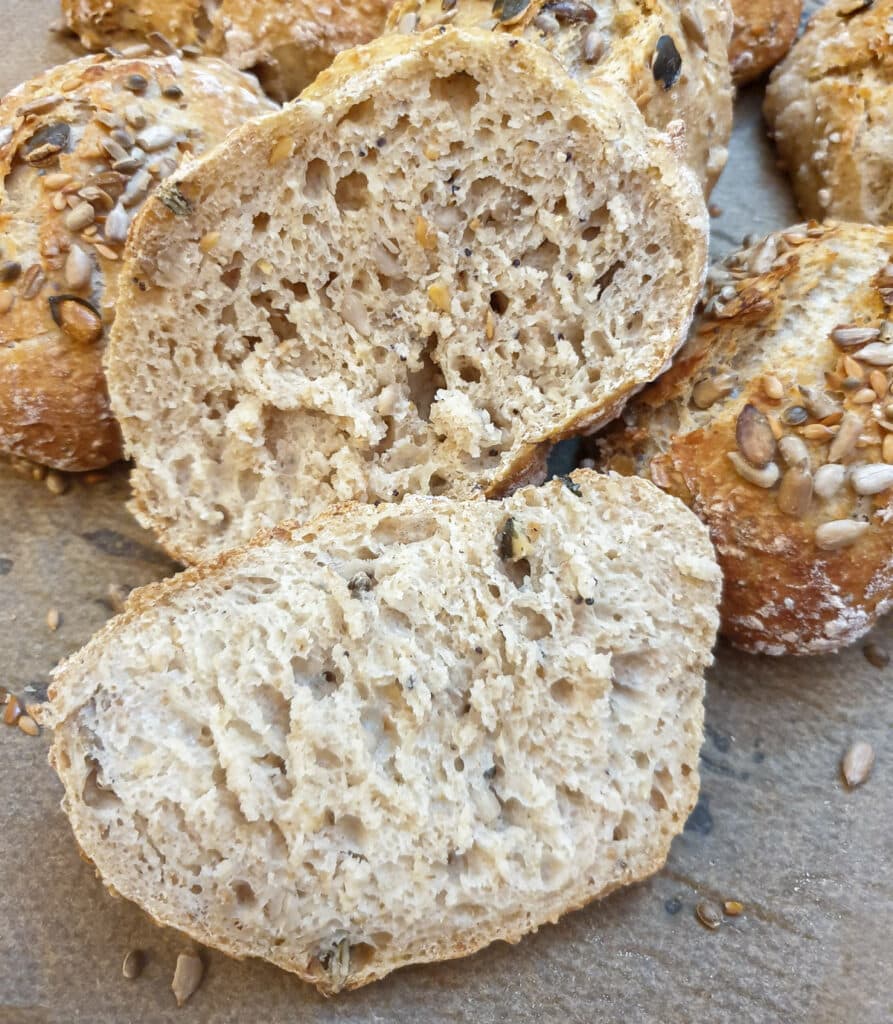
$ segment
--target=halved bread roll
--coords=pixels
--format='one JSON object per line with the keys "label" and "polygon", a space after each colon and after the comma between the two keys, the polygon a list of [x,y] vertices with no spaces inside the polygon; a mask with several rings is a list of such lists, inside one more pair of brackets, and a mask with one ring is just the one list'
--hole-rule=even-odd
{"label": "halved bread roll", "polygon": [[466,955],[498,939],[512,942],[546,922],[658,869],[696,801],[704,676],[715,634],[719,573],[706,530],[684,506],[644,481],[580,472],[493,502],[411,497],[398,504],[339,508],[304,528],[286,524],[250,546],[132,595],[124,612],[55,673],[46,720],[56,730],[51,757],[65,788],[64,804],[80,846],[108,885],[156,918],[232,955],[264,957],[330,993],[368,983],[403,965]]}
{"label": "halved bread roll", "polygon": [[408,492],[464,496],[501,493],[538,469],[552,441],[595,427],[614,416],[630,394],[660,373],[685,334],[705,270],[707,223],[701,192],[662,136],[648,130],[632,103],[609,83],[584,91],[538,46],[490,32],[437,30],[422,36],[390,36],[345,54],[283,113],[251,122],[211,156],[171,179],[134,226],[107,368],[114,405],[133,459],[134,512],[176,556],[188,561],[222,550],[289,516],[307,520],[335,501],[393,501]]}

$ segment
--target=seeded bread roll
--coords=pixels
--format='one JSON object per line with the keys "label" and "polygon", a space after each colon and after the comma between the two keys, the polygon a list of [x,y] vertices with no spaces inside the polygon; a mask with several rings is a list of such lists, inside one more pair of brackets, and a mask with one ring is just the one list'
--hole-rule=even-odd
{"label": "seeded bread roll", "polygon": [[368,983],[403,965],[464,956],[496,940],[510,941],[658,868],[696,801],[704,669],[711,659],[720,577],[706,531],[686,508],[643,481],[580,472],[493,502],[410,497],[400,504],[336,508],[305,528],[284,524],[257,543],[132,595],[124,612],[56,673],[46,720],[55,727],[51,759],[65,787],[64,805],[79,844],[108,885],[156,918],[232,955],[264,957],[330,993]]}
{"label": "seeded bread roll", "polygon": [[766,654],[810,654],[834,651],[859,639],[890,606],[893,592],[893,330],[888,318],[893,296],[893,229],[830,223],[796,226],[733,255],[709,272],[705,311],[671,370],[627,409],[621,422],[597,441],[596,452],[603,467],[643,475],[685,501],[708,524],[725,574],[721,630],[741,649]]}
{"label": "seeded bread roll", "polygon": [[893,0],[878,0],[873,4],[858,0],[832,0],[813,16],[804,34],[772,76],[766,92],[764,112],[780,156],[789,173],[803,215],[817,219],[834,218],[884,225],[893,221],[893,40],[890,34]]}
{"label": "seeded bread roll", "polygon": [[238,68],[255,72],[270,95],[281,102],[295,96],[330,64],[336,53],[374,38],[381,32],[391,0],[340,0],[322,4],[305,0],[157,0],[144,0],[136,5],[132,0],[61,0],[66,22],[87,49],[101,49],[111,45],[124,47],[160,37],[171,47],[188,47],[218,57]]}
{"label": "seeded bread roll", "polygon": [[102,367],[104,335],[114,316],[120,260],[129,223],[149,191],[187,156],[203,153],[248,117],[274,108],[252,80],[213,58],[184,62],[173,56],[121,61],[91,56],[62,65],[17,88],[0,102],[0,410],[0,449],[64,470],[85,470],[103,467],[121,457],[121,436],[109,409]]}
{"label": "seeded bread roll", "polygon": [[479,28],[520,37],[545,47],[583,85],[608,78],[630,94],[650,126],[665,131],[677,119],[685,122],[686,159],[708,193],[725,165],[732,122],[732,90],[727,54],[732,20],[726,0],[692,0],[681,9],[673,0],[652,0],[646,5],[633,0],[511,0],[499,6],[488,0],[403,0],[394,5],[388,19],[389,31],[424,31],[436,25]]}
{"label": "seeded bread roll", "polygon": [[190,561],[240,543],[284,518],[308,519],[338,500],[394,500],[405,493],[499,494],[535,472],[552,442],[610,420],[631,393],[660,373],[684,336],[700,287],[705,261],[706,215],[697,185],[660,135],[647,129],[634,105],[610,83],[584,92],[541,48],[502,34],[434,30],[422,36],[391,35],[341,56],[299,100],[281,113],[255,121],[149,201],[131,237],[121,308],[109,352],[108,377],[134,469],[134,512],[178,558]]}
{"label": "seeded bread roll", "polygon": [[729,57],[733,81],[740,87],[756,79],[776,65],[787,53],[795,40],[802,10],[802,0],[731,0],[733,16],[732,36],[729,48]]}

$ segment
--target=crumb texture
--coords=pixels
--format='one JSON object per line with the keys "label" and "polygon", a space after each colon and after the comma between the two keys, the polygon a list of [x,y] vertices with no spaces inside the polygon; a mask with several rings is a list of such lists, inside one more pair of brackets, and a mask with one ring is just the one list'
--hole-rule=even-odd
{"label": "crumb texture", "polygon": [[608,419],[630,391],[655,377],[678,345],[690,317],[704,271],[706,218],[695,183],[627,100],[608,84],[584,93],[537,47],[501,36],[436,31],[424,37],[391,36],[345,55],[290,109],[249,126],[213,157],[174,179],[178,202],[155,202],[136,226],[129,251],[127,312],[111,341],[109,383],[135,469],[135,513],[187,561],[231,546],[288,516],[306,520],[334,501],[392,501],[409,492],[463,496],[502,489],[525,471],[537,447]]}
{"label": "crumb texture", "polygon": [[134,596],[127,611],[57,673],[52,690],[53,757],[78,842],[109,884],[159,920],[234,954],[262,956],[331,992],[366,983],[403,964],[464,955],[498,938],[512,940],[599,895],[657,870],[695,802],[704,676],[716,627],[719,574],[705,530],[683,506],[645,482],[578,470],[569,485],[558,481],[489,503],[413,497],[393,505],[349,507],[305,527],[282,527],[255,545]]}

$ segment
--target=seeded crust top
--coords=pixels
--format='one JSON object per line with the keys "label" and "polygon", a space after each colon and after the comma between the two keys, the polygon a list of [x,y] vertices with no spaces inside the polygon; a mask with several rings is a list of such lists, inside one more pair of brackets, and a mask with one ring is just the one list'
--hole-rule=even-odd
{"label": "seeded crust top", "polygon": [[390,0],[337,0],[322,4],[307,0],[144,0],[137,4],[130,0],[61,0],[67,24],[88,49],[137,44],[159,33],[173,45],[218,57],[237,68],[255,71],[267,93],[282,102],[297,95],[340,51],[374,38],[382,29]]}
{"label": "seeded crust top", "polygon": [[830,223],[820,226],[811,222],[774,234],[709,270],[703,312],[671,370],[626,410],[620,422],[596,442],[600,461],[610,469],[644,475],[687,502],[709,526],[726,577],[721,628],[739,647],[757,652],[802,654],[836,650],[858,638],[890,604],[893,591],[893,327],[888,318],[893,300],[893,229]]}
{"label": "seeded crust top", "polygon": [[150,191],[185,159],[206,151],[247,118],[274,109],[251,78],[214,59],[185,60],[173,55],[123,60],[89,56],[57,67],[19,87],[0,101],[0,401],[0,448],[67,471],[99,468],[121,457],[120,434],[109,410],[101,363],[105,332],[114,315],[120,259],[130,222]]}
{"label": "seeded crust top", "polygon": [[389,31],[405,32],[424,31],[436,25],[472,27],[520,36],[547,49],[582,84],[607,77],[629,93],[649,125],[663,131],[676,119],[685,122],[686,160],[708,193],[724,167],[732,121],[732,90],[727,53],[732,20],[726,0],[690,0],[682,5],[661,0],[511,0],[495,5],[489,0],[402,0],[393,7],[387,21]]}
{"label": "seeded crust top", "polygon": [[781,157],[787,168],[803,215],[883,225],[893,221],[893,128],[890,117],[893,99],[893,0],[832,0],[818,10],[784,62],[773,73],[765,96],[764,111]]}

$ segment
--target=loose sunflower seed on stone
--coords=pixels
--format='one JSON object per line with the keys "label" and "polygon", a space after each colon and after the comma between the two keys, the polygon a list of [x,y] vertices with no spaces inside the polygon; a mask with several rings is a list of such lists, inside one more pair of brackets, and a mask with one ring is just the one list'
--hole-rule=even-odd
{"label": "loose sunflower seed on stone", "polygon": [[740,412],[736,424],[736,442],[739,450],[746,460],[753,466],[760,469],[768,465],[774,457],[776,449],[776,441],[769,422],[765,414],[751,403],[747,403]]}
{"label": "loose sunflower seed on stone", "polygon": [[823,550],[835,550],[849,546],[859,540],[869,528],[869,522],[846,519],[826,522],[817,528],[815,534],[816,546]]}
{"label": "loose sunflower seed on stone", "polygon": [[838,493],[846,478],[846,470],[841,464],[826,463],[817,469],[813,481],[813,490],[818,497],[826,500],[831,498]]}
{"label": "loose sunflower seed on stone", "polygon": [[780,510],[783,514],[796,518],[802,518],[808,511],[813,492],[813,478],[808,469],[797,464],[788,469],[782,477],[777,496],[777,503]]}
{"label": "loose sunflower seed on stone", "polygon": [[863,418],[852,412],[848,412],[843,415],[837,434],[831,442],[828,454],[828,461],[833,463],[842,461],[851,455],[853,451],[865,425]]}
{"label": "loose sunflower seed on stone", "polygon": [[877,339],[880,333],[879,328],[854,325],[838,325],[831,331],[831,338],[835,345],[842,349],[850,349],[855,348]]}
{"label": "loose sunflower seed on stone", "polygon": [[851,788],[855,788],[867,781],[873,768],[875,757],[874,751],[870,744],[864,741],[856,741],[846,752],[841,763],[841,771],[847,786]]}
{"label": "loose sunflower seed on stone", "polygon": [[850,482],[856,493],[865,496],[878,494],[893,486],[893,465],[882,463],[876,463],[853,467],[850,473]]}
{"label": "loose sunflower seed on stone", "polygon": [[695,908],[697,918],[702,925],[711,930],[716,930],[722,925],[722,915],[718,907],[709,901],[700,901]]}
{"label": "loose sunflower seed on stone", "polygon": [[203,978],[204,966],[200,957],[195,952],[185,952],[178,956],[171,987],[176,999],[178,1007],[183,1006],[199,987]]}
{"label": "loose sunflower seed on stone", "polygon": [[136,949],[128,952],[124,959],[122,967],[122,973],[125,979],[132,980],[138,978],[144,969],[146,957],[143,951]]}
{"label": "loose sunflower seed on stone", "polygon": [[738,475],[747,481],[759,487],[767,489],[772,488],[779,479],[780,473],[777,463],[771,462],[760,468],[755,467],[737,452],[727,452],[727,456],[732,463]]}

